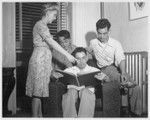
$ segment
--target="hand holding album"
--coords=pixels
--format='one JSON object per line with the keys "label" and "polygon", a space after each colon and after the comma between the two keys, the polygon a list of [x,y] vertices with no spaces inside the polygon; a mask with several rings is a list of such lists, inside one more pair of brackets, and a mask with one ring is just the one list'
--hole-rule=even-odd
{"label": "hand holding album", "polygon": [[83,86],[94,86],[98,84],[99,84],[99,80],[93,78],[96,78],[94,76],[99,73],[101,72],[99,71],[93,72],[81,74],[77,74],[77,75],[63,71],[59,70],[56,71],[60,73],[63,75],[63,79],[58,80],[63,83],[65,85],[70,85],[81,86],[85,85]]}
{"label": "hand holding album", "polygon": [[130,88],[131,87],[135,87],[133,86],[137,85],[129,81],[125,82],[122,82],[121,84],[122,86]]}
{"label": "hand holding album", "polygon": [[109,79],[109,77],[105,74],[102,72],[97,74],[95,76],[93,76],[99,80],[103,80],[108,81]]}

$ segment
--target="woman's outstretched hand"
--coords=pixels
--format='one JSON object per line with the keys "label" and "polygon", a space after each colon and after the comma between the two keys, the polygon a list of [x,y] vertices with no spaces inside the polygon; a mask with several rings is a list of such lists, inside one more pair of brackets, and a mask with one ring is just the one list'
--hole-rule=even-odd
{"label": "woman's outstretched hand", "polygon": [[68,55],[67,57],[70,62],[74,64],[77,62],[76,57],[75,59],[72,55]]}

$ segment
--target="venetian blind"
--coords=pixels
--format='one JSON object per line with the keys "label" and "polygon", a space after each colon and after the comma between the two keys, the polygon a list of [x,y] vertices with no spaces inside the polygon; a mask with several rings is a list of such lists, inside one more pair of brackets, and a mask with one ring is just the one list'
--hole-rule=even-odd
{"label": "venetian blind", "polygon": [[64,30],[62,29],[68,30],[68,25],[67,27],[68,21],[68,16],[67,12],[68,4],[67,2],[63,2],[61,3],[60,4],[60,10],[61,8],[60,12],[59,19],[60,28],[58,29],[62,30]]}
{"label": "venetian blind", "polygon": [[[33,27],[36,22],[37,21],[41,18],[39,18],[40,16],[40,12],[42,7],[41,7],[43,3],[16,3],[16,41],[21,43],[17,46],[18,48],[23,49],[32,49],[33,43],[32,33]],[[50,32],[54,37],[58,30],[58,20],[56,20],[54,21],[50,24],[48,24],[49,30],[50,28]]]}
{"label": "venetian blind", "polygon": [[[31,55],[33,47],[33,37],[32,35],[33,27],[35,24],[40,18],[40,12],[42,7],[41,6],[46,3],[34,3],[28,2],[24,3],[23,2],[19,3],[16,3],[16,46],[17,66],[28,63],[28,61]],[[49,30],[50,28],[50,32],[54,37],[55,40],[55,35],[59,29],[58,27],[60,24],[58,19],[49,24],[48,23]]]}

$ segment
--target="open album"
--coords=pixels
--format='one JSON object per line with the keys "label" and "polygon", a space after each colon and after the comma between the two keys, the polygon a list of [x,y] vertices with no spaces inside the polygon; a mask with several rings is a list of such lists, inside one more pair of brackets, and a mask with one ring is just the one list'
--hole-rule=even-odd
{"label": "open album", "polygon": [[71,73],[59,70],[56,70],[56,72],[58,72],[64,76],[58,80],[64,84],[64,85],[68,85],[83,86],[96,86],[98,84],[99,80],[97,80],[94,76],[102,71],[98,71],[89,73],[80,74],[76,75]]}

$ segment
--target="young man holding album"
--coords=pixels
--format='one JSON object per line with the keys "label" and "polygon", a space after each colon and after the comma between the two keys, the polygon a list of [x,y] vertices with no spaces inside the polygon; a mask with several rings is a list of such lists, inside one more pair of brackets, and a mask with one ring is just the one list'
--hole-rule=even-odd
{"label": "young man holding album", "polygon": [[[64,94],[62,100],[63,117],[92,117],[94,116],[95,104],[95,88],[91,86],[80,86],[80,88],[76,86],[72,85],[68,85],[67,87],[68,89],[67,93]],[[75,49],[72,54],[77,60],[77,65],[72,67],[70,67],[64,70],[66,72],[71,73],[75,75],[80,74],[92,73],[93,72],[100,71],[100,70],[94,67],[89,66],[87,63],[88,59],[86,49],[83,48],[83,47],[79,47]],[[105,74],[101,72],[101,73],[96,74],[95,77],[96,78],[100,80],[106,80],[106,82],[109,78]],[[80,100],[80,104],[78,114],[77,113],[75,104],[79,96]],[[94,78],[93,79],[94,81]]]}

